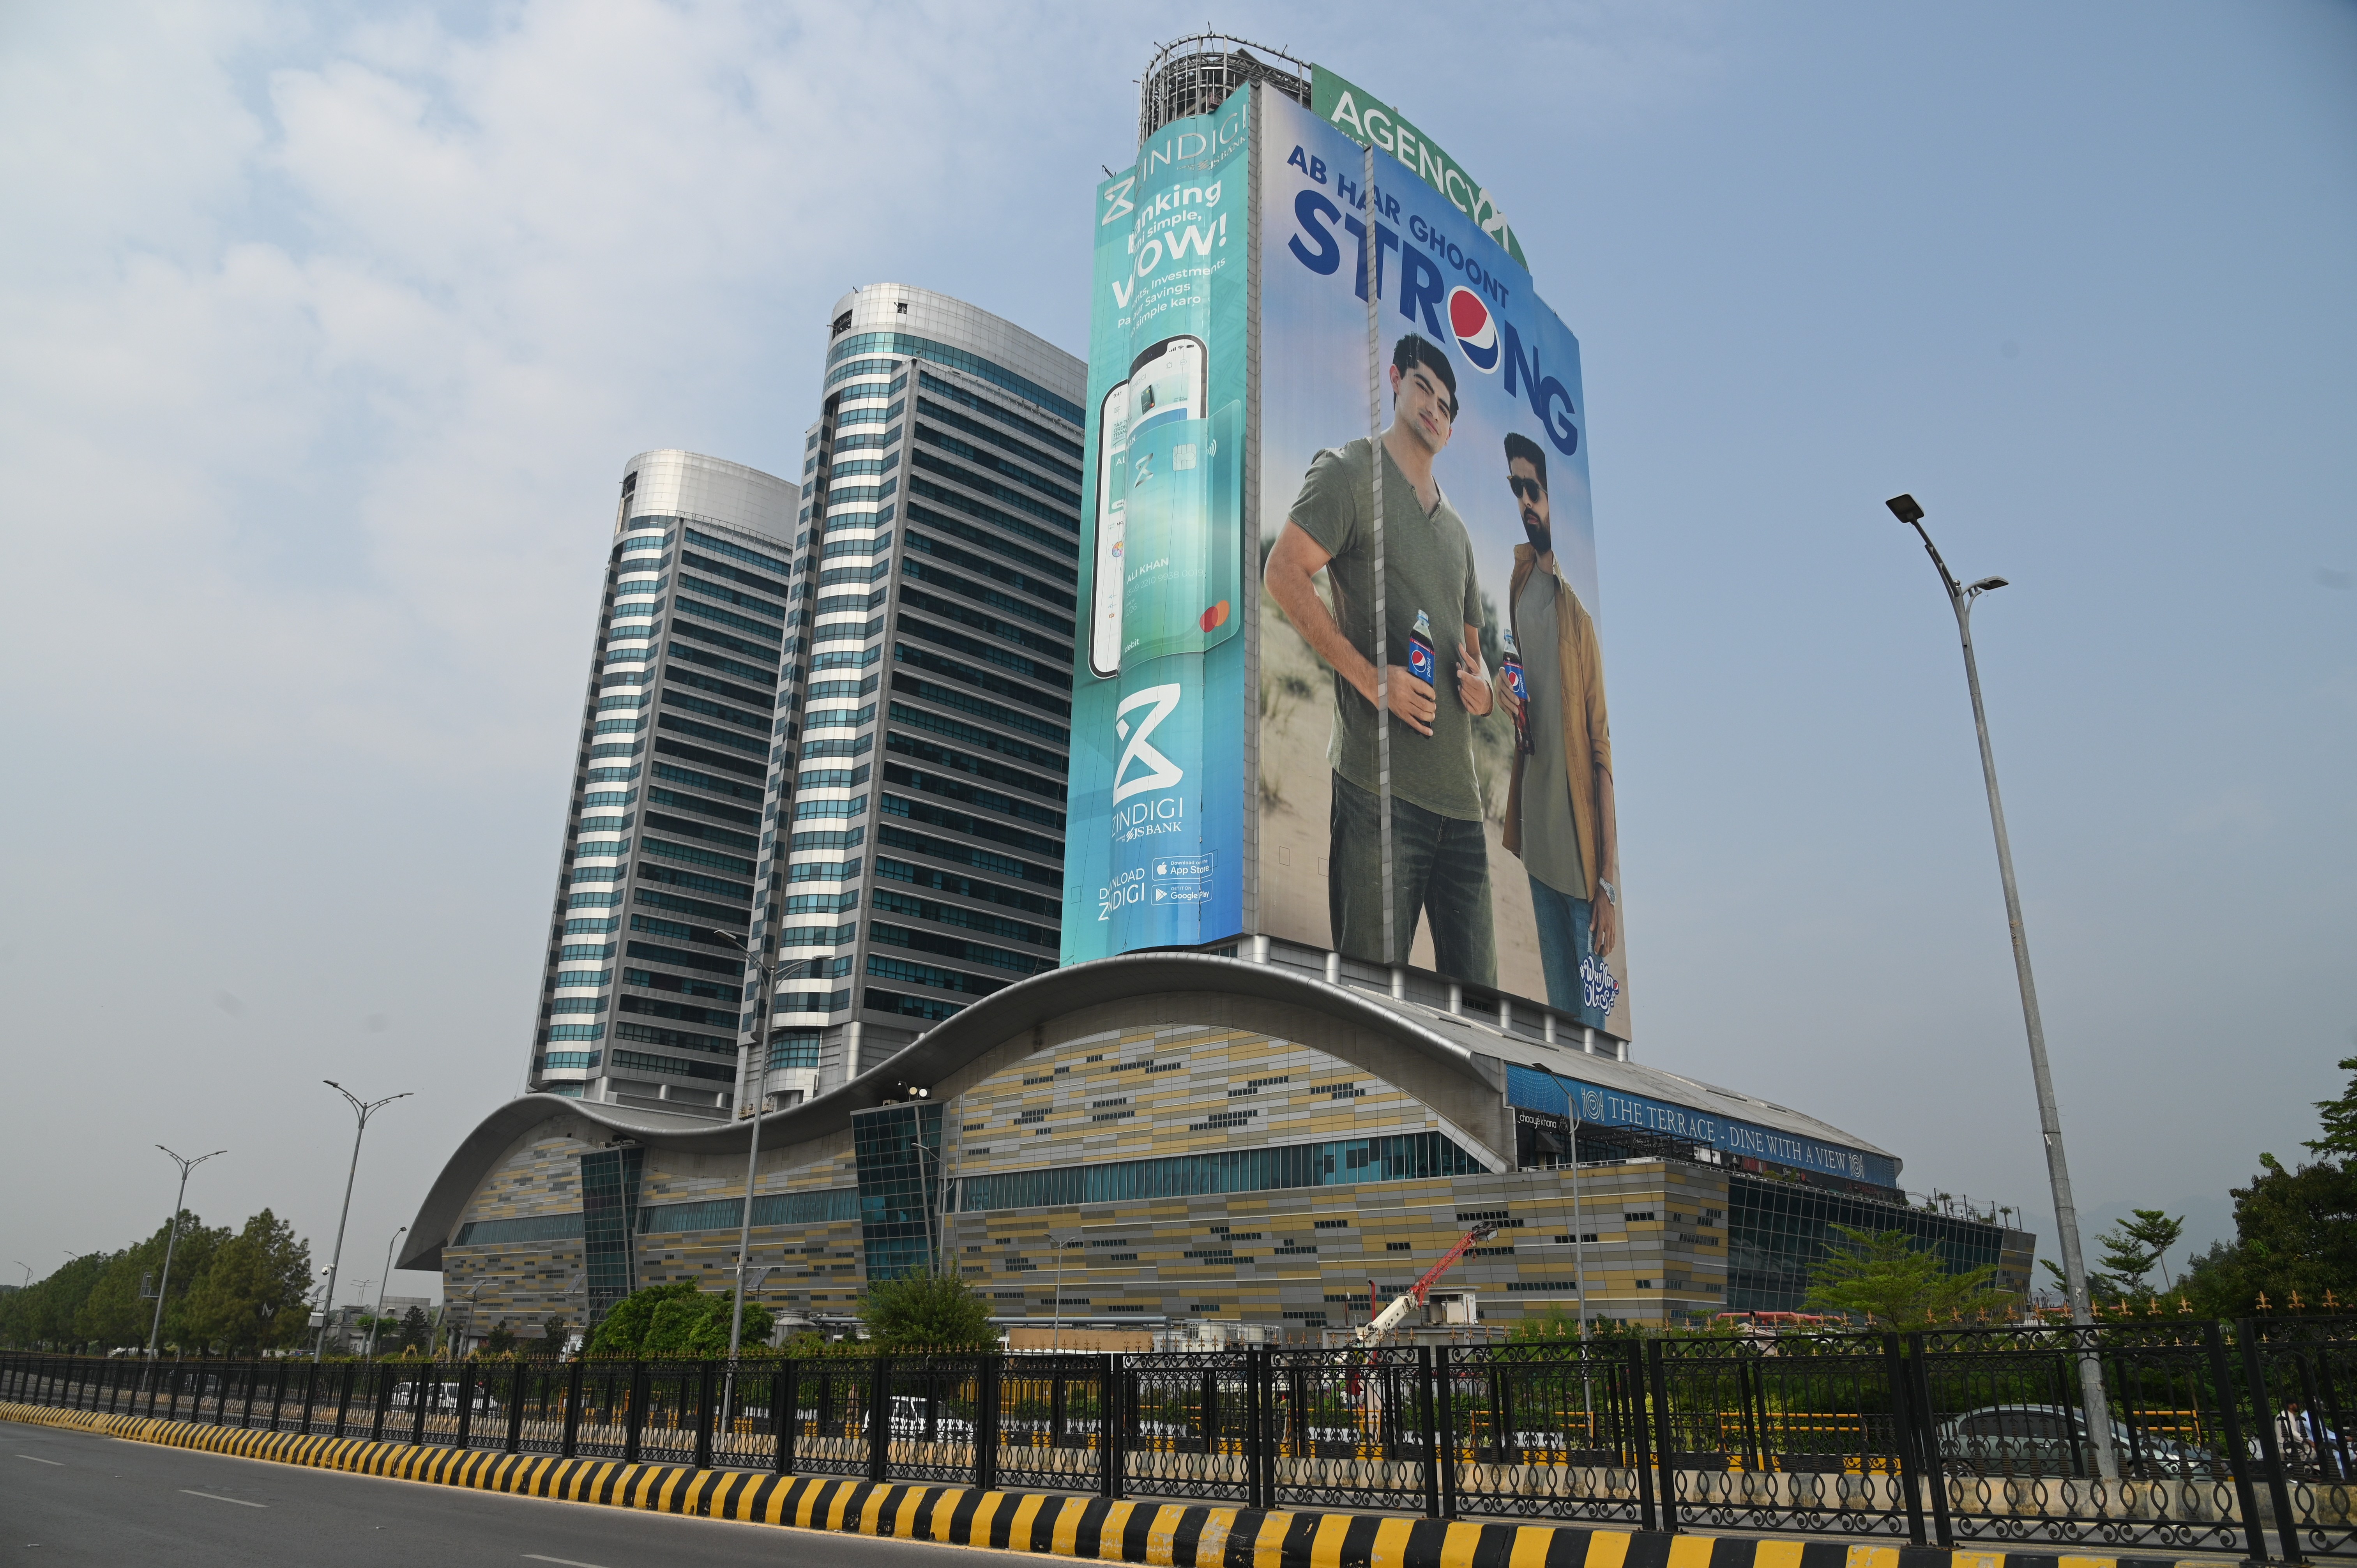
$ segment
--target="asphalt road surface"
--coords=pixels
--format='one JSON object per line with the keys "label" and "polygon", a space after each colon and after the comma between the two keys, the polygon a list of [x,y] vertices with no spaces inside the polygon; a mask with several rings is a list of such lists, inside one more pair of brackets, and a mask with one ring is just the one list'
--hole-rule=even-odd
{"label": "asphalt road surface", "polygon": [[719,1567],[790,1563],[807,1568],[951,1568],[974,1555],[1037,1560],[1029,1554],[735,1523],[493,1494],[180,1450],[41,1426],[0,1422],[0,1555],[9,1562],[238,1568],[332,1564],[336,1568],[673,1568],[683,1562]]}

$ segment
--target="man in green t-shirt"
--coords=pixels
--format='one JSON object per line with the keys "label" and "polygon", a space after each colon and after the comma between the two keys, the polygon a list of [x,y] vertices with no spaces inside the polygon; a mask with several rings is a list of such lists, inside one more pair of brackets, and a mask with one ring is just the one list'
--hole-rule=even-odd
{"label": "man in green t-shirt", "polygon": [[[1471,760],[1471,720],[1492,710],[1492,685],[1480,651],[1480,597],[1467,529],[1434,478],[1433,461],[1451,437],[1458,407],[1454,370],[1438,346],[1411,333],[1396,344],[1390,371],[1395,417],[1379,443],[1383,480],[1385,657],[1388,671],[1394,902],[1392,951],[1384,952],[1376,697],[1372,510],[1377,444],[1362,439],[1317,454],[1265,567],[1265,587],[1310,648],[1333,669],[1337,717],[1329,758],[1333,770],[1329,872],[1329,914],[1336,950],[1365,961],[1405,964],[1421,917],[1430,916],[1437,971],[1464,982],[1494,987],[1496,961],[1483,807]],[[1410,674],[1409,639],[1421,612],[1428,620],[1436,681]],[[1335,606],[1330,614],[1312,584],[1326,571]]]}

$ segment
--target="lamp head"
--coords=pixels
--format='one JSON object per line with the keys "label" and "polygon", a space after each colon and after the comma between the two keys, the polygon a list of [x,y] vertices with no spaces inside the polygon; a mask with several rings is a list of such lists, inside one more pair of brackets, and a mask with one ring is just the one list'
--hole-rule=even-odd
{"label": "lamp head", "polygon": [[1993,575],[1979,580],[1969,585],[1968,592],[1978,594],[1995,590],[2008,585],[2008,579]]}
{"label": "lamp head", "polygon": [[1897,519],[1903,523],[1911,524],[1919,522],[1926,514],[1911,495],[1903,493],[1889,499],[1886,504]]}

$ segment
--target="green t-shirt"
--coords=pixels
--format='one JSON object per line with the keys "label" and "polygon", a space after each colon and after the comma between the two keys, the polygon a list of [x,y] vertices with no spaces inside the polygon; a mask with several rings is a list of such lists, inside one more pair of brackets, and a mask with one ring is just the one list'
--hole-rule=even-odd
{"label": "green t-shirt", "polygon": [[[1387,650],[1392,680],[1408,680],[1408,638],[1419,609],[1428,614],[1436,661],[1436,713],[1430,737],[1396,720],[1391,725],[1392,789],[1395,797],[1449,819],[1479,822],[1484,814],[1476,786],[1471,749],[1471,719],[1458,697],[1456,670],[1464,625],[1482,623],[1470,541],[1460,519],[1443,493],[1428,516],[1411,484],[1386,450],[1384,503]],[[1328,571],[1339,628],[1354,648],[1372,663],[1373,590],[1370,440],[1363,438],[1317,454],[1288,516],[1332,557]],[[1329,758],[1336,772],[1370,793],[1378,789],[1377,710],[1337,671],[1334,678],[1338,715]]]}
{"label": "green t-shirt", "polygon": [[1556,578],[1547,570],[1533,571],[1517,603],[1515,623],[1530,695],[1528,721],[1534,749],[1525,760],[1520,796],[1522,821],[1521,857],[1528,873],[1556,892],[1585,898],[1587,887],[1570,794],[1564,729]]}

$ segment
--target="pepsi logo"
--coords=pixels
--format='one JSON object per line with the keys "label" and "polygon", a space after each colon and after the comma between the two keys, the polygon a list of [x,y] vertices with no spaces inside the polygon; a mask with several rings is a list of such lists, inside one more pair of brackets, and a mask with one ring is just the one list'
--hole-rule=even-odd
{"label": "pepsi logo", "polygon": [[1475,369],[1485,373],[1494,372],[1501,360],[1498,327],[1488,304],[1474,290],[1459,285],[1451,291],[1447,303],[1449,324],[1464,359]]}

